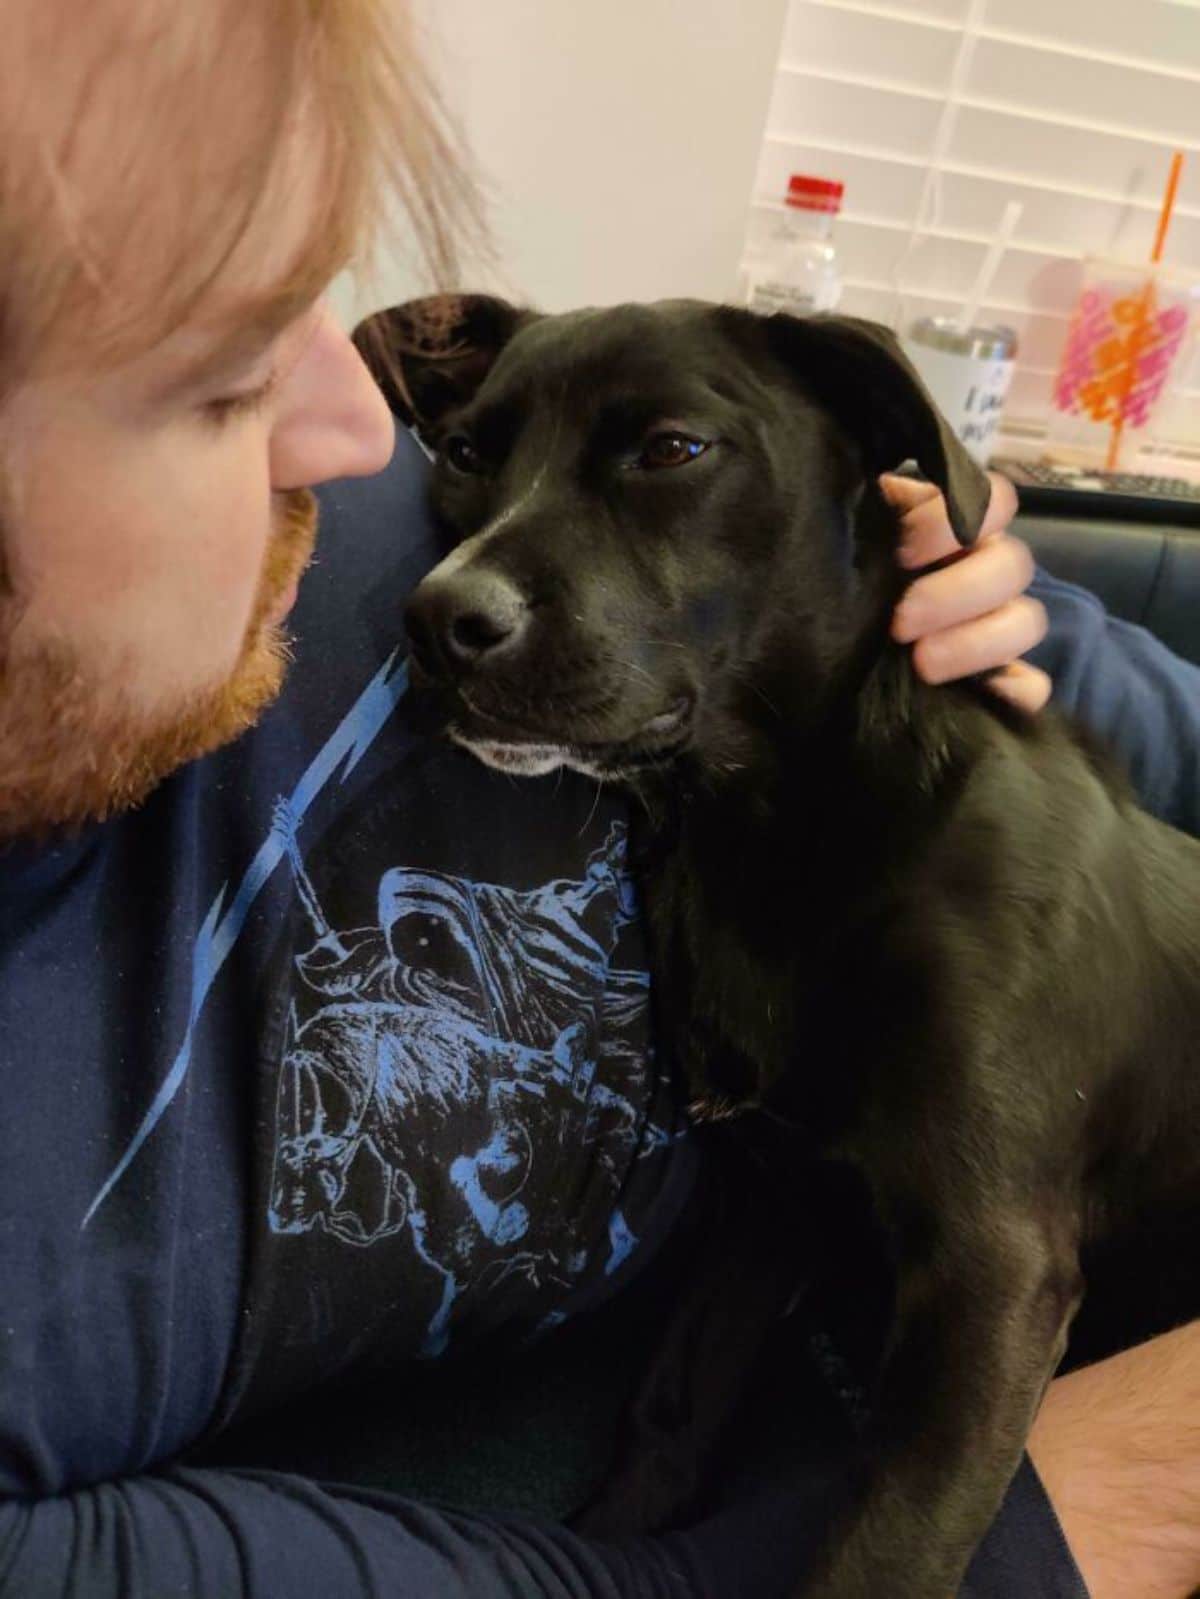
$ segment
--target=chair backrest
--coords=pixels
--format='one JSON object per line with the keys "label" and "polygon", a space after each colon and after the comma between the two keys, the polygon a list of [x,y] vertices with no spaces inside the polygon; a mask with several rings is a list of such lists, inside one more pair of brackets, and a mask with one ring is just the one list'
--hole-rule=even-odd
{"label": "chair backrest", "polygon": [[1039,563],[1055,576],[1080,585],[1097,595],[1111,614],[1147,627],[1175,653],[1200,665],[1200,530],[1142,523],[1020,515],[1012,529],[1030,545]]}

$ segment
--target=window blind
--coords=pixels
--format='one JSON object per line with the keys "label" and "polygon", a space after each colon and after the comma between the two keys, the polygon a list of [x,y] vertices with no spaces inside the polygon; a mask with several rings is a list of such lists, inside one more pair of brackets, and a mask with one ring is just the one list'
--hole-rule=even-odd
{"label": "window blind", "polygon": [[[1053,380],[1089,253],[1148,261],[1172,148],[1185,150],[1185,165],[1166,250],[1167,262],[1193,268],[1200,296],[1200,7],[1180,0],[985,0],[954,106],[940,170],[939,212],[914,248],[911,237],[962,44],[970,0],[790,0],[748,226],[747,265],[757,256],[792,171],[841,178],[847,193],[836,237],[844,277],[843,310],[888,322],[953,311],[963,303],[1008,199],[1022,201],[1022,216],[980,316],[1016,328],[1020,355],[1005,420],[1009,435],[1037,440],[1048,420]],[[1200,341],[1194,333],[1152,431],[1168,454],[1200,456]]]}

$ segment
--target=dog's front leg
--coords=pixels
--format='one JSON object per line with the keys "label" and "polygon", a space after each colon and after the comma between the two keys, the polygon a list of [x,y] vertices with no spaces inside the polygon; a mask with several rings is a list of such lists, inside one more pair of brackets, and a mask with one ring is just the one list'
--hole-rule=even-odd
{"label": "dog's front leg", "polygon": [[808,1599],[955,1599],[975,1548],[996,1514],[1013,1475],[1043,1392],[1065,1349],[1067,1330],[1080,1296],[1076,1228],[1064,1215],[1036,1217],[1022,1201],[979,1193],[965,1206],[931,1208],[908,1194],[901,1234],[910,1241],[898,1284],[897,1314],[863,1454],[865,1488],[831,1535],[822,1559],[799,1593]]}

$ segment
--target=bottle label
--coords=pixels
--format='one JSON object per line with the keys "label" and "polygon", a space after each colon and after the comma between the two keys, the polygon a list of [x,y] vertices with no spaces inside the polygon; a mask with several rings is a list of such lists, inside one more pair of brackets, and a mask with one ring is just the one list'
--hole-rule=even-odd
{"label": "bottle label", "polygon": [[747,302],[751,309],[762,314],[785,312],[795,315],[806,315],[835,309],[840,296],[840,284],[834,276],[818,283],[812,289],[769,277],[751,281]]}
{"label": "bottle label", "polygon": [[902,348],[920,374],[942,413],[974,459],[983,466],[991,453],[1015,367],[1014,359],[976,358],[935,348],[906,337],[901,340]]}
{"label": "bottle label", "polygon": [[799,315],[809,314],[819,309],[814,295],[782,282],[766,280],[759,280],[753,285],[750,297],[750,308],[762,314],[768,314],[781,311]]}

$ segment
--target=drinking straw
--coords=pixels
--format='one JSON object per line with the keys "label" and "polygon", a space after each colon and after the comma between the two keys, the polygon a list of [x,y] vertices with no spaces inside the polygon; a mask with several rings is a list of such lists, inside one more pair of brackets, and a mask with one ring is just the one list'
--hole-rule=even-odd
{"label": "drinking straw", "polygon": [[994,278],[1004,252],[1010,242],[1024,208],[1021,201],[1008,201],[997,230],[966,301],[955,322],[956,332],[965,333],[973,326]]}
{"label": "drinking straw", "polygon": [[904,247],[893,263],[890,279],[898,310],[903,299],[902,280],[906,266],[921,239],[940,224],[942,209],[942,188],[943,168],[956,127],[960,105],[966,86],[983,22],[988,0],[970,0],[952,67],[946,94],[936,129],[914,218]]}
{"label": "drinking straw", "polygon": [[[1147,322],[1154,296],[1154,276],[1152,272],[1146,279],[1138,298],[1134,321],[1126,342],[1127,355],[1121,391],[1116,409],[1105,467],[1109,471],[1114,471],[1119,457],[1124,425],[1125,410],[1137,376],[1137,359],[1143,345]],[[1151,256],[1152,267],[1158,265],[1161,260],[1175,202],[1183,160],[1183,152],[1176,150],[1173,155]]]}
{"label": "drinking straw", "polygon": [[1173,153],[1172,161],[1159,219],[1151,260],[1155,265],[1161,261],[1166,237],[1173,211],[1182,168],[1183,152],[1178,150]]}

